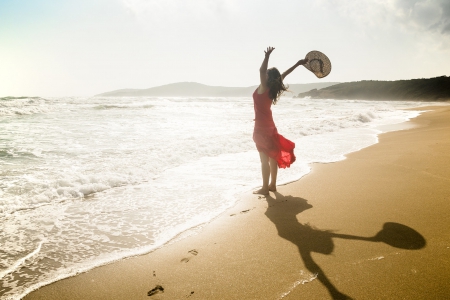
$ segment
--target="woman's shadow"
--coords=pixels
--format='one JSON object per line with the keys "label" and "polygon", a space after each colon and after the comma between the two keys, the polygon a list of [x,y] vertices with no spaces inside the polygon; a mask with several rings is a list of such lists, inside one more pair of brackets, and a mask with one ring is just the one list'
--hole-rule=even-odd
{"label": "woman's shadow", "polygon": [[288,196],[284,196],[279,193],[275,192],[275,198],[270,196],[266,196],[268,207],[265,214],[275,225],[278,231],[279,236],[291,242],[297,246],[301,257],[306,268],[312,273],[317,275],[317,279],[327,288],[329,293],[333,299],[351,299],[350,297],[342,293],[330,282],[325,273],[320,267],[312,258],[311,253],[314,252],[328,255],[332,253],[334,248],[334,244],[332,238],[338,238],[376,242],[383,242],[394,247],[398,248],[414,250],[423,248],[426,244],[424,237],[412,228],[401,224],[388,222],[384,224],[382,230],[372,237],[362,237],[358,236],[334,233],[328,230],[320,230],[312,227],[308,224],[302,224],[297,220],[296,215],[312,207],[306,200],[298,197]]}

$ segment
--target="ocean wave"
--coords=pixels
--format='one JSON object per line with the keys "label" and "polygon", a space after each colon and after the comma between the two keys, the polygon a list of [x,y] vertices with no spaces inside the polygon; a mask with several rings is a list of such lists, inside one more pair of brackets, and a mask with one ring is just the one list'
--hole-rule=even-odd
{"label": "ocean wave", "polygon": [[375,114],[371,111],[367,111],[369,112],[361,113],[357,114],[357,115],[356,119],[361,122],[363,123],[367,123],[372,121],[373,119],[377,118]]}
{"label": "ocean wave", "polygon": [[43,152],[39,149],[18,149],[14,148],[6,149],[1,149],[0,147],[0,159],[4,160],[19,159],[35,159],[40,157],[42,153]]}
{"label": "ocean wave", "polygon": [[0,100],[0,116],[28,115],[48,112],[50,108],[48,100],[40,97],[2,97]]}
{"label": "ocean wave", "polygon": [[[44,205],[51,205],[69,200],[83,199],[96,193],[126,185],[131,185],[134,183],[126,178],[120,176],[120,174],[115,175],[111,174],[109,177],[83,176],[62,177],[54,182],[47,182],[44,180],[30,176],[26,176],[22,179],[3,184],[2,199],[0,199],[0,217],[12,214],[18,211],[31,210],[38,208]],[[9,172],[2,172],[0,174],[6,178]]]}
{"label": "ocean wave", "polygon": [[97,105],[93,107],[93,109],[100,110],[119,109],[145,109],[154,107],[154,105],[148,104],[138,104],[132,105],[134,104],[128,105],[118,105],[100,104],[102,105]]}
{"label": "ocean wave", "polygon": [[19,97],[9,96],[5,96],[7,97],[0,97],[0,101],[9,101],[19,99],[19,100],[26,99],[43,99],[40,97],[29,97],[25,96]]}
{"label": "ocean wave", "polygon": [[363,112],[358,112],[354,114],[350,114],[342,115],[336,114],[335,116],[326,118],[318,118],[315,120],[311,120],[302,124],[298,133],[302,136],[306,136],[334,132],[344,129],[349,128],[355,128],[367,126],[375,120],[381,118],[377,115],[377,111],[368,110]]}

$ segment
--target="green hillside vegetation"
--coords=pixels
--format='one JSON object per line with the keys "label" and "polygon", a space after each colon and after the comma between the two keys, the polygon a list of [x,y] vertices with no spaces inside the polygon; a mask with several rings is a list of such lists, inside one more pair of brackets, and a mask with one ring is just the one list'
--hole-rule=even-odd
{"label": "green hillside vegetation", "polygon": [[426,79],[418,79],[391,81],[363,81],[343,83],[320,89],[314,89],[304,93],[299,93],[297,98],[311,97],[313,99],[348,99],[371,100],[409,100],[432,101],[446,101],[450,100],[450,77],[445,76]]}

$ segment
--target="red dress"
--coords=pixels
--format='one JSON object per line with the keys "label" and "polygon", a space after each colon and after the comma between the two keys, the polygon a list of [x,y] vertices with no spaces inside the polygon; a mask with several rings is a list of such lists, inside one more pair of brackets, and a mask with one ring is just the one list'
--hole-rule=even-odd
{"label": "red dress", "polygon": [[278,132],[272,117],[272,113],[271,109],[272,101],[269,97],[269,88],[262,94],[258,94],[258,87],[253,94],[253,98],[255,114],[255,124],[253,136],[253,139],[256,145],[257,150],[264,153],[277,161],[278,167],[283,168],[289,167],[296,159],[293,150],[296,144],[280,135]]}

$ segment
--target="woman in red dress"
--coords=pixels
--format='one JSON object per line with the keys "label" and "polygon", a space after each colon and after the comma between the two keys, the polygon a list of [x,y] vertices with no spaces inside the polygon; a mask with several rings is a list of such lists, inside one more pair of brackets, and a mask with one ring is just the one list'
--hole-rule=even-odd
{"label": "woman in red dress", "polygon": [[269,46],[265,52],[265,57],[260,68],[260,84],[253,94],[254,107],[255,113],[255,124],[253,138],[260,155],[263,184],[261,188],[253,193],[267,195],[271,191],[276,191],[276,183],[278,167],[285,168],[290,166],[295,160],[295,156],[293,151],[295,144],[282,136],[278,132],[272,117],[271,105],[276,103],[283,92],[287,90],[283,83],[283,79],[297,67],[306,63],[307,59],[302,59],[282,74],[275,68],[267,69],[269,57],[274,48]]}

